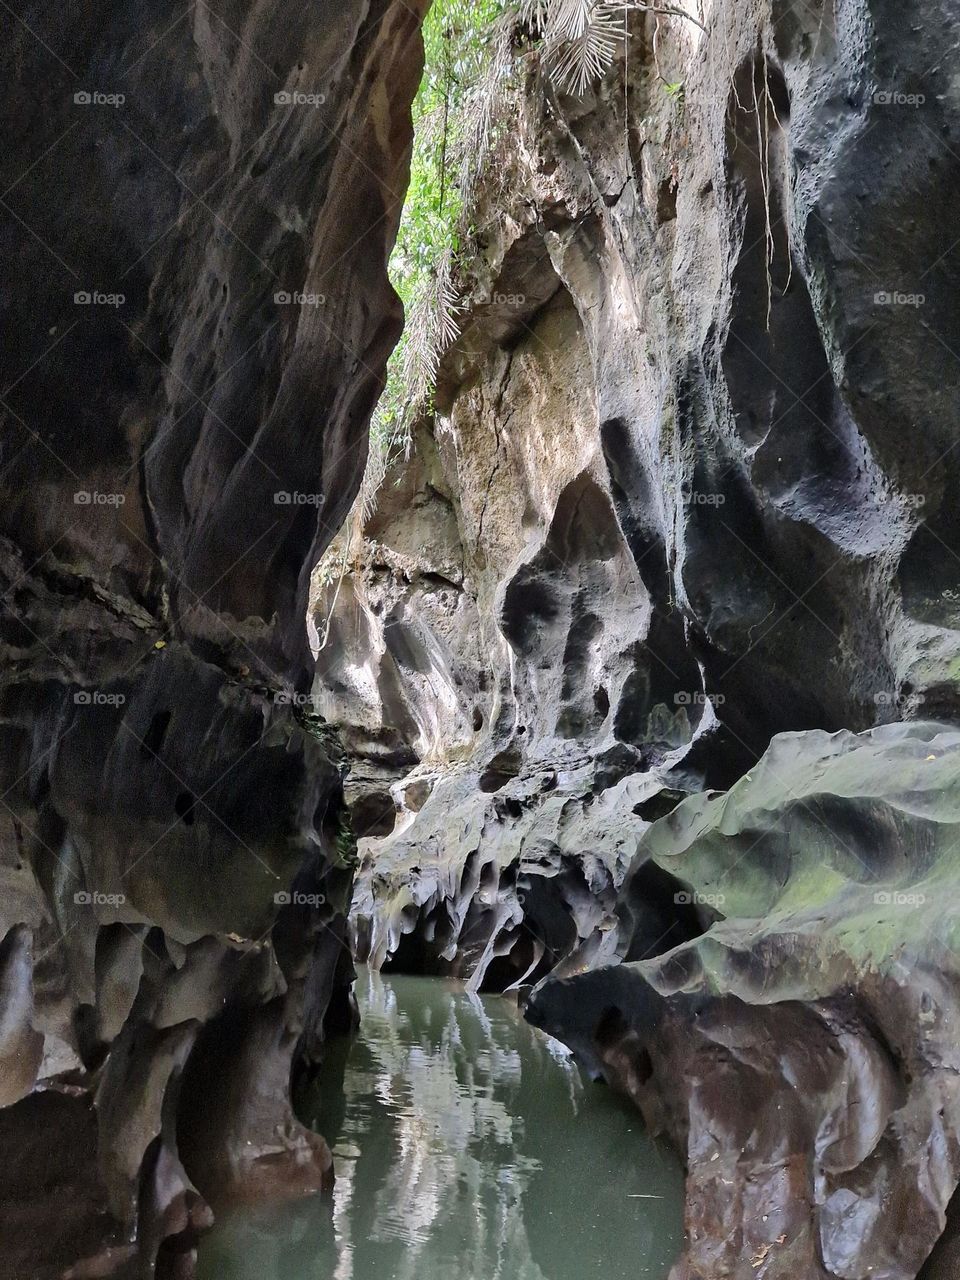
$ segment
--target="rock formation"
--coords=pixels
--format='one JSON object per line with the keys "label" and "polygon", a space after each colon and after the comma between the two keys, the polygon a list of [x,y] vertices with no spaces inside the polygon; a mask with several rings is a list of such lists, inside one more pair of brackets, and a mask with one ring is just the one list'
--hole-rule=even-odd
{"label": "rock formation", "polygon": [[951,212],[960,182],[956,7],[929,0],[916,20],[888,0],[737,0],[689,18],[634,8],[617,64],[581,99],[561,94],[518,33],[524,81],[477,200],[457,339],[442,357],[435,407],[382,487],[355,557],[330,544],[361,483],[368,423],[402,319],[385,271],[406,181],[410,103],[421,71],[420,4],[352,1],[320,16],[287,3],[25,5],[6,7],[2,236],[8,262],[0,391],[0,645],[0,1137],[0,1277],[190,1276],[197,1236],[221,1205],[322,1190],[331,1178],[327,1144],[293,1116],[289,1083],[312,1069],[328,1030],[352,1022],[347,916],[352,895],[360,952],[375,964],[464,976],[475,988],[524,990],[530,1018],[562,1038],[681,1147],[687,1166],[687,1243],[674,1280],[953,1280],[959,1163],[956,901],[960,558],[956,274]]}
{"label": "rock formation", "polygon": [[[883,726],[861,734],[812,732],[778,735],[759,763],[727,793],[689,797],[648,829],[622,895],[622,965],[546,985],[531,1000],[527,1016],[563,1036],[600,1073],[637,1102],[652,1129],[670,1132],[687,1161],[686,1256],[674,1274],[681,1280],[720,1276],[800,1277],[804,1280],[876,1275],[913,1280],[945,1225],[947,1204],[960,1177],[960,1094],[957,1087],[958,900],[956,894],[960,744],[956,729],[918,722]],[[722,913],[699,937],[650,960],[646,902],[651,868],[670,878],[683,897]]]}
{"label": "rock formation", "polygon": [[0,1274],[12,1277],[190,1275],[196,1235],[221,1201],[305,1192],[329,1182],[327,1146],[295,1120],[288,1101],[291,1069],[308,1069],[330,1018],[349,1020],[350,958],[343,942],[354,851],[342,813],[340,756],[297,699],[312,677],[304,620],[310,572],[353,499],[364,466],[367,424],[402,317],[385,269],[406,182],[410,103],[421,73],[420,5],[352,1],[324,15],[287,2],[141,6],[122,0],[5,8],[3,52],[7,138],[0,180],[4,256],[0,524],[3,671],[0,675],[0,1123],[4,1150]]}
{"label": "rock formation", "polygon": [[[442,362],[436,417],[419,425],[411,455],[384,484],[361,551],[342,580],[333,554],[314,584],[318,710],[342,727],[353,766],[346,791],[362,841],[355,904],[362,952],[378,965],[459,974],[485,990],[537,984],[530,1016],[570,1042],[680,1144],[688,1163],[688,1247],[676,1274],[684,1280],[914,1277],[936,1243],[959,1174],[952,1071],[955,970],[952,924],[958,574],[955,253],[944,213],[960,180],[953,57],[960,21],[949,5],[931,2],[915,24],[889,3],[789,5],[775,1],[703,7],[704,24],[634,13],[624,60],[582,101],[563,96],[533,67],[481,207],[461,334]],[[935,1254],[929,1276],[954,1274]]]}

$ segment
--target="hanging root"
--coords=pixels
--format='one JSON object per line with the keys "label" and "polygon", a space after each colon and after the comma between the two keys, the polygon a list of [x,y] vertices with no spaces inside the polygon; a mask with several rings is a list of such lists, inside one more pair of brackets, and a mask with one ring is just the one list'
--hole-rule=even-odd
{"label": "hanging root", "polygon": [[[764,79],[765,117],[767,112],[772,116],[779,130],[783,133],[783,125],[779,118],[774,100],[770,92],[767,57],[763,57]],[[789,289],[792,278],[792,256],[790,249],[789,222],[787,222],[787,277],[781,295],[785,296]],[[770,209],[768,200],[766,217],[768,240],[769,260],[772,267],[774,249],[770,221]],[[767,167],[769,184],[769,116],[767,116],[766,139]]]}

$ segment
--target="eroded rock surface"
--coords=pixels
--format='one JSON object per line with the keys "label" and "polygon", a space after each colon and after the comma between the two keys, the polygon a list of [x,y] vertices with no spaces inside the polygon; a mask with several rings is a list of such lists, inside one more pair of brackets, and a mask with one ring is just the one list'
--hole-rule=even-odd
{"label": "eroded rock surface", "polygon": [[309,574],[360,484],[368,420],[402,316],[384,269],[406,182],[410,104],[421,70],[418,5],[359,2],[311,11],[290,2],[141,6],[121,0],[5,7],[3,49],[7,143],[0,165],[4,257],[0,511],[0,793],[0,1096],[5,1168],[0,1218],[0,1274],[22,1277],[191,1274],[195,1238],[219,1203],[247,1195],[304,1194],[328,1182],[331,1162],[323,1140],[297,1123],[288,1104],[290,1075],[317,1054],[326,1018],[349,1019],[350,958],[343,941],[352,870],[336,745],[299,709],[295,695],[312,677],[304,620]]}
{"label": "eroded rock surface", "polygon": [[[531,1000],[527,1016],[566,1040],[607,1079],[634,1099],[654,1129],[669,1131],[687,1158],[687,1252],[675,1275],[700,1280],[722,1276],[816,1278],[880,1275],[913,1280],[946,1224],[946,1209],[960,1175],[960,1092],[957,1087],[959,904],[956,886],[960,813],[960,736],[955,728],[921,722],[885,726],[860,734],[811,732],[777,736],[757,766],[728,792],[691,797],[648,829],[622,894],[621,965],[545,985]],[[644,878],[652,865],[671,877],[694,902],[710,903],[722,915],[700,936],[654,960],[632,959],[646,950]]]}
{"label": "eroded rock surface", "polygon": [[[778,1],[704,7],[705,26],[635,14],[627,57],[580,102],[558,95],[532,70],[478,233],[461,336],[443,359],[435,420],[421,425],[410,462],[384,485],[363,552],[341,583],[332,565],[315,592],[319,707],[345,730],[353,763],[348,795],[364,841],[355,903],[362,947],[374,963],[460,974],[489,989],[570,976],[585,1027],[579,1041],[635,1054],[606,1071],[628,1082],[656,1014],[660,1080],[678,1082],[665,1123],[691,1159],[687,1276],[914,1277],[936,1240],[957,1176],[949,1059],[955,960],[944,902],[952,896],[956,867],[935,816],[914,813],[895,769],[940,759],[953,734],[918,725],[957,719],[956,361],[956,259],[944,216],[960,179],[954,58],[960,31],[953,7],[933,2],[913,24],[891,3],[787,5]],[[771,794],[772,811],[792,814],[766,894],[721,907],[701,874],[677,878],[677,860],[644,853],[678,802],[743,778],[772,742],[776,766],[841,768],[829,748],[877,764],[883,819],[873,813],[871,765],[823,818],[833,846],[790,805],[792,783]],[[940,885],[934,917],[894,910],[875,925],[873,895],[922,877],[934,851]],[[774,818],[761,814],[735,843],[749,876],[749,846]],[[805,932],[798,940],[778,916],[787,883]],[[941,772],[932,808],[951,816],[953,778]],[[946,1020],[930,1048],[924,989]],[[917,721],[874,738],[822,736]],[[871,938],[857,946],[844,934],[847,913]],[[563,985],[549,980],[536,998],[542,1010]],[[630,903],[629,951],[617,925]],[[649,1111],[653,1087],[630,1084]],[[844,842],[856,855],[837,868]],[[895,967],[911,954],[913,977]]]}
{"label": "eroded rock surface", "polygon": [[[907,34],[889,5],[719,5],[705,26],[635,14],[627,60],[581,101],[561,97],[533,70],[482,201],[461,336],[442,361],[436,418],[417,433],[413,459],[386,481],[360,558],[341,583],[334,557],[314,596],[320,651],[317,694],[323,713],[346,728],[354,763],[351,799],[361,832],[376,839],[357,899],[379,962],[421,921],[428,966],[455,966],[493,987],[533,975],[584,945],[601,957],[609,902],[647,824],[687,792],[735,781],[778,731],[849,727],[956,712],[956,630],[950,612],[958,561],[951,523],[956,370],[955,261],[936,212],[957,183],[953,84],[943,56],[957,38],[955,14],[938,4]],[[599,924],[568,900],[561,930],[534,921],[548,879],[572,900],[584,881],[604,905]],[[517,887],[532,873],[525,911]],[[513,957],[487,977],[495,953]]]}

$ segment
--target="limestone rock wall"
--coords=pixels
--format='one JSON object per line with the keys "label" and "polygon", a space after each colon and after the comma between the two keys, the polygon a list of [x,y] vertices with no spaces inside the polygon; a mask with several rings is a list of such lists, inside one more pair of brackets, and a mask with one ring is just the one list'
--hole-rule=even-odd
{"label": "limestone rock wall", "polygon": [[[679,1280],[752,1276],[814,1280],[874,1274],[913,1280],[941,1235],[960,1171],[960,1119],[956,1083],[957,957],[957,730],[919,721],[885,725],[863,733],[810,731],[776,736],[760,762],[727,793],[690,797],[647,830],[621,896],[621,964],[582,976],[547,982],[533,997],[526,1015],[569,1042],[596,1071],[636,1102],[653,1130],[669,1132],[687,1160],[686,1250],[674,1274]],[[692,901],[710,904],[720,916],[697,937],[649,960],[647,903],[653,876],[667,876]],[[952,1275],[934,1260],[925,1277]]]}
{"label": "limestone rock wall", "polygon": [[[477,210],[476,262],[460,338],[444,358],[435,420],[420,427],[411,461],[383,489],[362,556],[340,587],[325,579],[315,601],[316,626],[342,641],[321,651],[315,697],[351,739],[348,795],[363,839],[354,905],[361,952],[377,964],[460,974],[485,989],[537,986],[529,1011],[673,1135],[688,1163],[687,1248],[676,1272],[680,1280],[916,1277],[944,1227],[958,1175],[951,1053],[955,999],[953,798],[957,702],[956,373],[955,256],[947,211],[960,178],[955,56],[960,29],[952,7],[931,2],[914,24],[890,3],[787,5],[772,1],[702,7],[703,25],[635,14],[627,61],[581,102],[558,95],[532,71],[489,207]],[[928,1277],[952,1275],[949,1237],[928,1264]],[[359,688],[365,715],[349,711]]]}
{"label": "limestone rock wall", "polygon": [[196,1236],[217,1204],[248,1195],[299,1193],[328,1183],[331,1159],[322,1139],[299,1126],[288,1105],[291,1072],[308,1067],[330,1018],[349,1019],[350,955],[343,941],[354,854],[342,814],[337,745],[301,711],[295,695],[312,677],[304,619],[310,571],[356,493],[365,460],[367,423],[402,316],[384,270],[406,184],[410,104],[422,67],[417,5],[358,2],[316,9],[250,0],[188,6],[95,0],[90,3],[8,6],[2,52],[7,143],[0,161],[0,233],[7,269],[2,294],[0,493],[0,1104],[6,1167],[0,1212],[0,1275],[190,1275]]}
{"label": "limestone rock wall", "polygon": [[956,182],[952,74],[939,54],[957,35],[951,10],[934,4],[906,35],[886,5],[732,5],[704,12],[704,25],[635,14],[627,58],[583,101],[562,97],[533,69],[485,205],[481,200],[468,304],[459,339],[443,359],[435,420],[424,425],[370,521],[364,562],[316,593],[317,630],[338,637],[319,656],[318,705],[352,737],[361,834],[376,835],[375,871],[361,877],[360,913],[371,919],[381,960],[421,915],[435,916],[442,937],[460,932],[481,884],[493,893],[480,935],[519,940],[519,879],[537,864],[555,881],[572,859],[615,888],[646,824],[691,789],[732,784],[779,731],[849,727],[956,713],[956,633],[949,607],[958,560],[950,523],[954,430],[953,257],[938,214]]}

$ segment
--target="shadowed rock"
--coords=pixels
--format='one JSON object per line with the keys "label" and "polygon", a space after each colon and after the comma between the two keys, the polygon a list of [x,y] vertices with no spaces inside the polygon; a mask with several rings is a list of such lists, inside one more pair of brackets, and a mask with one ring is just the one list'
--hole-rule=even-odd
{"label": "shadowed rock", "polygon": [[[290,1112],[289,1077],[316,1059],[328,1014],[349,1018],[350,958],[343,941],[352,870],[336,743],[292,696],[311,679],[304,618],[310,571],[353,498],[364,466],[367,424],[402,317],[385,269],[406,181],[410,104],[421,70],[418,5],[359,2],[309,13],[290,2],[142,6],[118,0],[82,4],[8,7],[3,47],[5,112],[12,133],[0,165],[0,241],[11,270],[0,303],[6,337],[0,359],[0,794],[0,1097],[9,1182],[0,1201],[0,1274],[20,1276],[189,1275],[210,1204],[252,1192],[300,1193],[326,1185],[330,1153]],[[231,1055],[211,1054],[209,1029],[230,1026]],[[26,1162],[52,1171],[30,1202],[31,1179]],[[40,1071],[44,1093],[21,1099]],[[61,1152],[62,1133],[85,1133]]]}
{"label": "shadowed rock", "polygon": [[648,830],[623,890],[621,951],[628,954],[642,901],[642,874],[653,862],[721,915],[705,933],[659,957],[546,984],[532,997],[527,1017],[569,1043],[597,1071],[636,1102],[653,1129],[670,1134],[687,1160],[686,1251],[675,1275],[696,1280],[733,1276],[812,1280],[873,1274],[913,1280],[946,1224],[946,1208],[960,1177],[960,1090],[957,1085],[959,923],[954,892],[960,834],[960,732],[920,721],[861,733],[780,735],[752,772],[727,793],[690,797]]}

